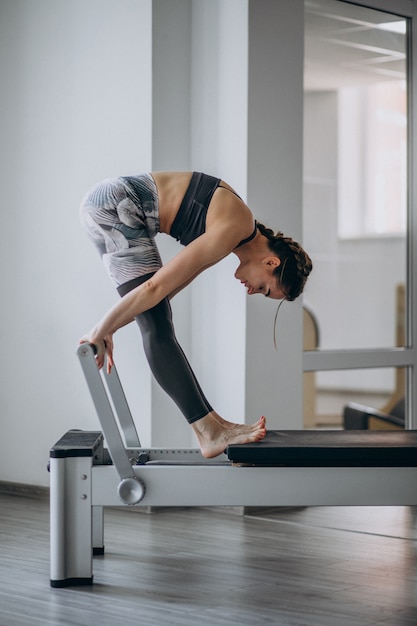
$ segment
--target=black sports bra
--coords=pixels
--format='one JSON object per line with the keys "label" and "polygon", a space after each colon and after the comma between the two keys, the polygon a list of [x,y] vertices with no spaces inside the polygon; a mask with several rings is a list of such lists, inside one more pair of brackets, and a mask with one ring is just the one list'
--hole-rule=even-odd
{"label": "black sports bra", "polygon": [[[207,211],[214,192],[219,187],[227,189],[240,198],[234,191],[220,185],[221,179],[199,172],[193,172],[190,183],[187,189],[176,216],[171,227],[170,235],[176,238],[182,245],[186,245],[205,232]],[[254,230],[250,235],[239,243],[237,248],[253,240],[257,233],[257,225],[255,220]]]}

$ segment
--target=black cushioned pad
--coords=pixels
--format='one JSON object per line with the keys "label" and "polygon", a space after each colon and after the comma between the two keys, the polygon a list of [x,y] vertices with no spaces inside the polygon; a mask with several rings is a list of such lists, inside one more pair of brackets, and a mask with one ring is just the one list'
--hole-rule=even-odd
{"label": "black cushioned pad", "polygon": [[303,466],[307,467],[336,466],[342,467],[349,466],[360,467],[364,466],[385,467],[417,467],[417,430],[393,431],[305,431],[298,431],[268,431],[264,440],[256,443],[230,445],[226,451],[229,460],[235,463],[274,466]]}
{"label": "black cushioned pad", "polygon": [[103,440],[103,436],[101,432],[97,431],[92,431],[70,430],[56,443],[50,451],[50,458],[84,457],[92,457],[97,448]]}

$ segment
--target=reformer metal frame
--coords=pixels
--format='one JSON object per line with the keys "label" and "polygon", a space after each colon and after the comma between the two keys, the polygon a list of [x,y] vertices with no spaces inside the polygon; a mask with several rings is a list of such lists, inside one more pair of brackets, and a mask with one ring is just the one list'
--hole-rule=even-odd
{"label": "reformer metal frame", "polygon": [[141,506],[145,507],[192,506],[258,506],[417,505],[417,467],[285,467],[235,466],[223,455],[213,460],[205,460],[198,449],[142,448],[116,369],[110,375],[97,369],[92,345],[82,344],[77,352],[101,425],[102,432],[70,431],[51,449],[50,468],[51,479],[50,486],[50,580],[52,588],[93,583],[93,555],[104,553],[103,507],[108,506]]}

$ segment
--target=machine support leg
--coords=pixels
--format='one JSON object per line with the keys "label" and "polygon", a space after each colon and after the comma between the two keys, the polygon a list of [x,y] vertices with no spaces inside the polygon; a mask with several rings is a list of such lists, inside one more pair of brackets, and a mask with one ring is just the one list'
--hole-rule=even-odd
{"label": "machine support leg", "polygon": [[51,498],[50,521],[51,543],[51,587],[63,587],[71,585],[88,585],[93,583],[92,566],[92,516],[91,493],[91,458],[68,458],[62,459],[52,458],[50,463],[51,479]]}
{"label": "machine support leg", "polygon": [[103,454],[103,438],[100,432],[69,431],[51,450],[50,457],[50,581],[52,587],[63,587],[71,585],[90,585],[93,581],[92,564],[93,546],[103,553],[103,510],[101,506],[92,507],[92,472],[93,464],[101,463]]}
{"label": "machine support leg", "polygon": [[102,506],[92,506],[92,518],[93,548],[93,555],[104,555],[104,510]]}

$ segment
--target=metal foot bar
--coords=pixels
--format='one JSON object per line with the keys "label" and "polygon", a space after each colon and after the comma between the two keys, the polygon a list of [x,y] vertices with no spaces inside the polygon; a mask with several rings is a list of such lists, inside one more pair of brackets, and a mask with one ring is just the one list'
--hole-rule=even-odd
{"label": "metal foot bar", "polygon": [[88,386],[107,442],[112,459],[120,479],[118,490],[119,495],[123,502],[130,504],[135,504],[141,500],[145,491],[145,487],[142,481],[134,473],[128,453],[123,442],[120,430],[124,433],[125,441],[133,441],[139,446],[139,440],[137,432],[115,367],[112,374],[107,376],[108,387],[114,407],[118,411],[117,415],[120,427],[119,429],[113,409],[101,375],[95,361],[93,346],[86,344],[81,344],[77,351]]}
{"label": "metal foot bar", "polygon": [[107,385],[120,426],[122,435],[124,436],[125,443],[127,447],[140,447],[141,445],[131,412],[126,399],[116,367],[114,365],[110,374],[108,374],[106,370],[103,370],[103,376]]}

